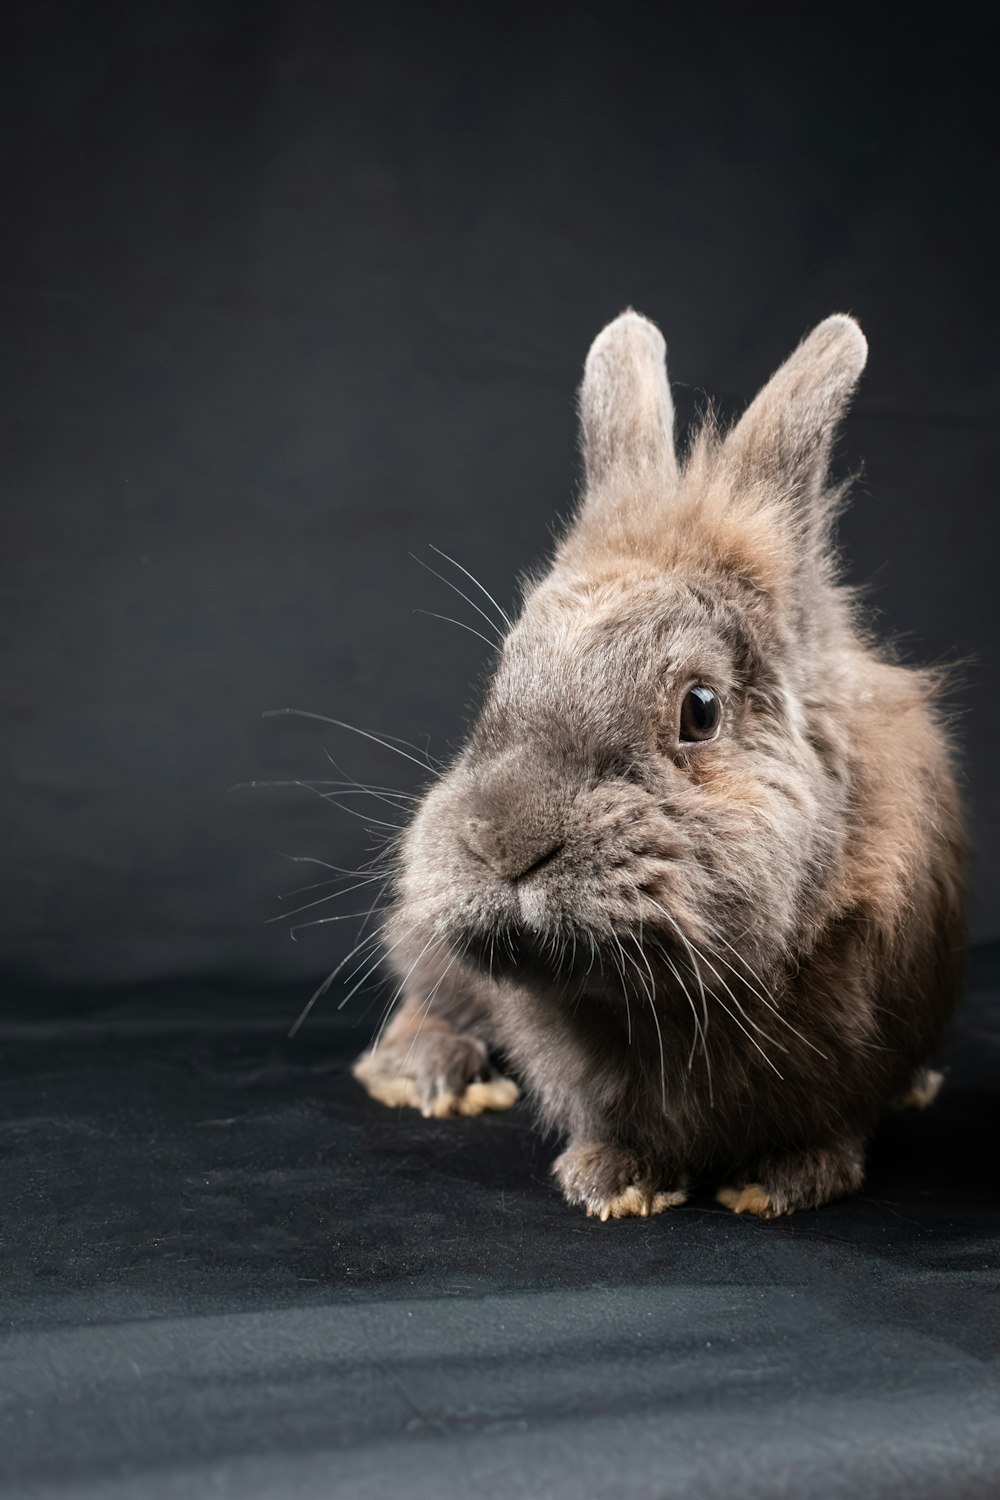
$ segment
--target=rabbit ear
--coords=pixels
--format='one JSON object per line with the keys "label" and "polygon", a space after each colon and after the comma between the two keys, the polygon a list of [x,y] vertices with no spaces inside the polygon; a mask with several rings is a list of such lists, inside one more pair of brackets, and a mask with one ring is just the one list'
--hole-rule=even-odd
{"label": "rabbit ear", "polygon": [[655,324],[629,309],[604,328],[593,343],[587,357],[579,399],[583,449],[589,488],[599,489],[616,476],[656,477],[671,486],[676,482],[677,468],[673,438],[674,412],[665,366],[666,344]]}
{"label": "rabbit ear", "polygon": [[854,318],[835,314],[818,325],[771,378],[724,441],[725,460],[741,469],[744,480],[777,482],[797,497],[812,498],[821,494],[835,431],[867,361],[867,342]]}

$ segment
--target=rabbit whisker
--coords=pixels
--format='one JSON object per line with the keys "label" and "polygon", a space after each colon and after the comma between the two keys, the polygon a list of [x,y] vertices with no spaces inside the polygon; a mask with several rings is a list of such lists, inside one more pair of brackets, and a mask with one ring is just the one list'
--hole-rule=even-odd
{"label": "rabbit whisker", "polygon": [[490,627],[495,633],[497,641],[503,641],[503,632],[483,609],[479,606],[452,581],[431,566],[422,559],[411,553],[410,555],[417,563],[450,588],[470,606]]}
{"label": "rabbit whisker", "polygon": [[[324,754],[330,763],[344,778],[340,795],[345,795],[357,793],[370,796],[400,810],[397,806],[397,799],[412,802],[420,801],[416,795],[393,788],[384,787],[363,783],[344,772],[327,747],[323,746]],[[313,780],[313,785],[325,785],[328,783]],[[330,786],[337,786],[332,781]]]}
{"label": "rabbit whisker", "polygon": [[327,993],[335,978],[356,955],[363,948],[378,940],[379,933],[377,932],[360,942],[356,943],[350,951],[327,976],[311,997],[288,1032],[288,1037],[293,1038],[311,1012],[317,1001]]}
{"label": "rabbit whisker", "polygon": [[[332,779],[309,778],[308,783],[302,778],[288,778],[263,780],[257,779],[234,784],[227,790],[232,791],[247,789],[295,787],[306,785],[340,788],[343,793],[348,787],[361,789],[371,794],[384,793],[414,801],[421,800],[414,794],[406,793],[393,788],[367,785],[359,782],[352,778]],[[305,856],[284,856],[291,859],[305,859]],[[325,863],[316,859],[316,863]]]}
{"label": "rabbit whisker", "polygon": [[647,956],[637,940],[633,938],[649,973],[650,985],[646,986],[644,977],[639,969],[637,960],[633,960],[637,972],[645,990],[653,1017],[657,1034],[660,1058],[661,1104],[665,1111],[666,1105],[665,1062],[662,1032],[655,1004],[655,983]]}
{"label": "rabbit whisker", "polygon": [[[747,1013],[738,1000],[730,987],[715,968],[710,959],[704,954],[700,954],[701,959],[714,974],[745,1020],[766,1040],[783,1051],[788,1050],[760,1027]],[[777,1076],[783,1079],[782,1074],[748,1029],[741,1022],[736,1015],[721,999],[717,992],[713,990],[712,997],[744,1033]]]}
{"label": "rabbit whisker", "polygon": [[614,939],[622,956],[622,962],[618,960],[617,956],[613,954],[621,980],[622,992],[625,1000],[628,1030],[628,1040],[631,1044],[632,1027],[627,977],[624,965],[625,952],[617,935],[613,931],[611,935]]}
{"label": "rabbit whisker", "polygon": [[[353,979],[359,968],[365,968],[365,972],[354,983],[351,988],[338,1004],[338,1010],[342,1009],[388,956],[405,938],[408,934],[404,933],[387,948],[382,949],[379,944],[375,944],[375,957],[374,962],[370,963],[372,956],[371,951],[352,972],[348,979]],[[384,925],[371,934],[373,935],[364,942],[369,943],[384,931]]]}
{"label": "rabbit whisker", "polygon": [[[277,900],[284,901],[312,890],[339,883],[346,877],[342,875],[337,875],[292,889],[277,895]],[[377,881],[380,877],[380,871],[365,873],[359,871],[351,873],[358,878],[360,886]],[[336,894],[345,894],[342,891]]]}
{"label": "rabbit whisker", "polygon": [[423,958],[443,941],[442,936],[432,936],[425,944],[401,979],[386,1008],[385,1015],[371,1048],[372,1054],[376,1052],[393,1009],[397,1001],[402,994],[409,979]]}
{"label": "rabbit whisker", "polygon": [[[757,997],[789,1030],[822,1058],[829,1062],[829,1057],[803,1034],[795,1028],[772,1002],[757,988],[745,980],[741,980]],[[763,987],[764,981],[751,967],[744,957],[719,933],[715,936],[730,949],[757,982]],[[716,953],[715,957],[734,973],[736,977],[741,978],[733,966],[720,954]]]}
{"label": "rabbit whisker", "polygon": [[474,635],[492,649],[498,649],[502,644],[502,640],[488,638],[481,632],[464,622],[436,612],[421,608],[417,608],[413,612],[448,623],[452,623]]}
{"label": "rabbit whisker", "polygon": [[467,568],[441,549],[432,543],[428,543],[432,550],[463,573],[482,593],[496,609],[508,630],[513,629],[513,623],[503,608],[477,577]]}
{"label": "rabbit whisker", "polygon": [[313,863],[327,869],[333,870],[341,876],[359,878],[368,871],[376,861],[371,861],[364,865],[358,870],[349,869],[312,856],[296,855],[281,853],[281,857],[292,862]]}
{"label": "rabbit whisker", "polygon": [[364,812],[347,806],[337,798],[336,794],[319,792],[317,788],[309,783],[303,781],[302,785],[313,791],[325,801],[342,811],[364,822],[371,827],[391,829],[396,832],[401,832],[405,825],[382,819],[375,818]]}
{"label": "rabbit whisker", "polygon": [[702,1029],[705,1051],[706,1062],[708,1061],[707,1038],[709,1019],[707,996],[703,980],[692,944],[678,922],[666,908],[652,898],[648,898],[653,906],[665,916],[676,932],[687,952],[694,976],[698,984],[702,1006]]}
{"label": "rabbit whisker", "polygon": [[706,1067],[706,1076],[710,1107],[714,1102],[711,1065],[704,1028],[685,981],[672,956],[662,943],[656,943],[656,948],[669,966],[691,1010],[694,1028],[691,1047],[688,1055],[687,1072],[691,1074],[700,1039]]}
{"label": "rabbit whisker", "polygon": [[[365,911],[345,914],[340,914],[313,919],[305,923],[296,923],[288,930],[293,941],[298,941],[295,935],[298,931],[305,930],[320,925],[325,925],[346,920],[355,920],[366,915]],[[379,912],[387,910],[387,908],[380,908]]]}
{"label": "rabbit whisker", "polygon": [[[424,771],[431,771],[435,778],[440,775],[440,763],[435,767],[430,764],[432,758],[424,751],[426,760],[422,761],[398,748],[398,744],[408,745],[419,752],[419,747],[399,737],[390,735],[381,736],[344,721],[310,711],[292,708],[265,710],[262,716],[266,718],[289,715],[317,720],[355,733],[411,761]],[[389,741],[398,741],[397,745]]]}
{"label": "rabbit whisker", "polygon": [[[318,905],[340,898],[348,894],[371,885],[379,878],[376,874],[341,890],[329,893],[297,908],[280,913],[267,919],[265,925],[287,920]],[[317,885],[331,883],[329,882],[316,882]],[[353,915],[363,915],[359,913]]]}
{"label": "rabbit whisker", "polygon": [[434,998],[445,978],[459,957],[458,953],[454,952],[446,965],[421,1005],[417,1027],[409,1048],[397,1071],[397,1077],[401,1076],[408,1065],[418,1041],[425,1020],[429,1012]]}

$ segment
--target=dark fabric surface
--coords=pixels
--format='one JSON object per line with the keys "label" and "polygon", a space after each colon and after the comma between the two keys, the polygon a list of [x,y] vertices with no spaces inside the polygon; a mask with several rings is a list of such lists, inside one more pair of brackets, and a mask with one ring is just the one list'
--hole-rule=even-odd
{"label": "dark fabric surface", "polygon": [[[684,5],[643,1],[171,0],[171,4],[9,0],[0,9],[0,328],[0,668],[5,756],[0,808],[9,877],[0,906],[0,961],[20,979],[94,983],[209,976],[287,979],[333,966],[340,939],[331,927],[289,945],[263,923],[288,878],[283,852],[355,865],[366,841],[361,824],[292,789],[225,795],[238,780],[331,776],[323,745],[356,776],[369,764],[346,733],[259,717],[287,703],[423,742],[439,755],[458,740],[469,687],[488,659],[482,641],[414,609],[483,622],[410,558],[436,543],[478,574],[505,606],[573,501],[576,478],[574,391],[591,338],[628,303],[664,329],[682,429],[711,395],[727,417],[740,409],[809,327],[834,310],[854,312],[868,335],[872,356],[838,451],[837,471],[865,470],[842,533],[852,581],[868,584],[883,627],[913,659],[965,663],[952,677],[975,830],[974,931],[980,941],[1000,937],[1000,655],[995,590],[1000,389],[994,49],[974,8],[873,3]],[[376,777],[411,790],[416,773],[402,762]]]}
{"label": "dark fabric surface", "polygon": [[381,1108],[363,1095],[344,1070],[373,1026],[371,1015],[348,1024],[329,1001],[292,1042],[285,1035],[303,991],[160,990],[91,992],[70,1016],[47,1018],[27,995],[11,997],[0,1098],[3,1340],[0,1344],[0,1471],[5,1496],[335,1497],[562,1496],[994,1497],[1000,1490],[1000,1191],[995,1162],[1000,1123],[1000,950],[975,955],[968,1003],[951,1043],[945,1088],[931,1111],[891,1117],[874,1143],[865,1191],[854,1200],[772,1224],[735,1218],[704,1195],[662,1218],[600,1225],[565,1207],[546,1178],[553,1148],[531,1131],[527,1112],[444,1123]]}

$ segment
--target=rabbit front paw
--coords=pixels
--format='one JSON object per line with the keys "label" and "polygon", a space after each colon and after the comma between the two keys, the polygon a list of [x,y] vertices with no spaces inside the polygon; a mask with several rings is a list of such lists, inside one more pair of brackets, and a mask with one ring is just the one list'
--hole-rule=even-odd
{"label": "rabbit front paw", "polygon": [[362,1054],[353,1065],[352,1074],[374,1100],[390,1107],[410,1106],[428,1118],[446,1118],[509,1109],[517,1100],[520,1092],[514,1081],[495,1072],[485,1045],[479,1038],[439,1025],[413,1037],[397,1041],[388,1039]]}

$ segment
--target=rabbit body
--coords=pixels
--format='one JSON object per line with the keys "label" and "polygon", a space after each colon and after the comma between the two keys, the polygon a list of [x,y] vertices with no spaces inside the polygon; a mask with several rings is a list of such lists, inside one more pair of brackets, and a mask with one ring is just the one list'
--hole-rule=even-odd
{"label": "rabbit body", "polygon": [[553,1170],[567,1200],[602,1218],[657,1212],[682,1201],[696,1179],[710,1183],[729,1207],[767,1217],[818,1206],[861,1185],[867,1139],[893,1101],[933,1091],[924,1070],[957,998],[963,942],[963,827],[933,676],[896,664],[866,636],[850,593],[837,581],[830,529],[841,493],[826,482],[833,435],[866,360],[866,342],[852,318],[831,316],[808,336],[727,434],[707,422],[678,463],[663,338],[648,320],[628,311],[603,330],[589,353],[580,398],[587,491],[546,575],[528,587],[465,748],[422,800],[404,838],[385,950],[401,984],[401,1004],[380,1041],[354,1068],[373,1097],[443,1116],[508,1106],[518,1092],[491,1062],[499,1047],[527,1088],[542,1122],[565,1143]]}

